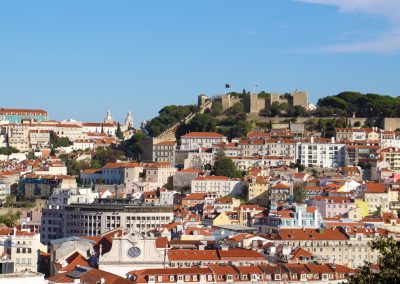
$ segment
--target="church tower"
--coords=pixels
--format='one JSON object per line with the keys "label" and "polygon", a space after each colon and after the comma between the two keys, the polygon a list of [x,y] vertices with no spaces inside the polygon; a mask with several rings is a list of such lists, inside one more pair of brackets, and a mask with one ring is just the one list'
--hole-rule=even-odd
{"label": "church tower", "polygon": [[127,127],[133,127],[133,119],[131,111],[129,110],[125,119],[125,124],[123,124]]}
{"label": "church tower", "polygon": [[106,115],[104,119],[104,123],[113,123],[113,119],[112,119],[110,110],[108,110]]}

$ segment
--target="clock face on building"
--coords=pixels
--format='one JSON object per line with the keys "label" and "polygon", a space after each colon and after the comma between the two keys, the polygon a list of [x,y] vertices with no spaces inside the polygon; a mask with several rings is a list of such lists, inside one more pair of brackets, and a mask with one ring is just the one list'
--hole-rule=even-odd
{"label": "clock face on building", "polygon": [[129,248],[127,253],[130,258],[134,258],[138,257],[141,253],[141,251],[138,247],[134,247],[134,246],[130,248]]}

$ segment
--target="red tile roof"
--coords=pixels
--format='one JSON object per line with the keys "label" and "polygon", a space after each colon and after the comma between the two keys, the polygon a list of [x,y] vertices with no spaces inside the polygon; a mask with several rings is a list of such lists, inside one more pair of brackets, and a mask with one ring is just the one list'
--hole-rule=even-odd
{"label": "red tile roof", "polygon": [[186,134],[180,137],[183,138],[217,138],[221,138],[225,137],[223,135],[216,132],[193,132]]}

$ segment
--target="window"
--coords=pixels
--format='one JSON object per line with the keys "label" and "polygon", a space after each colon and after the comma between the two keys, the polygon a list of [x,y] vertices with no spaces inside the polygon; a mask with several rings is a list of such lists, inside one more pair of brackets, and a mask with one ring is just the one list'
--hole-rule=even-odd
{"label": "window", "polygon": [[172,274],[170,277],[169,275],[169,280],[172,281],[176,280],[175,279],[175,278]]}

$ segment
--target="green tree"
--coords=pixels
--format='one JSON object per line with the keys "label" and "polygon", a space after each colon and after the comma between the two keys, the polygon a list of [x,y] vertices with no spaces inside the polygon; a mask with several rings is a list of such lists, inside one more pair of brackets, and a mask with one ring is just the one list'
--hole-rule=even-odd
{"label": "green tree", "polygon": [[120,124],[118,121],[117,128],[115,134],[117,138],[122,139],[123,139],[123,134],[121,130]]}
{"label": "green tree", "polygon": [[3,155],[10,155],[14,153],[18,153],[19,151],[19,150],[13,147],[1,147],[0,150],[0,154]]}
{"label": "green tree", "polygon": [[102,167],[106,164],[111,162],[115,162],[124,158],[124,155],[122,151],[114,149],[110,147],[102,148],[101,147],[96,149],[96,153],[94,155],[93,154],[91,167],[94,168],[98,168]]}
{"label": "green tree", "polygon": [[185,133],[192,132],[214,132],[216,129],[216,119],[210,114],[204,113],[202,114],[198,113],[189,121],[187,125],[182,126],[184,130]]}
{"label": "green tree", "polygon": [[218,101],[216,101],[212,103],[211,111],[212,115],[217,116],[222,114],[223,112],[223,110],[222,103]]}
{"label": "green tree", "polygon": [[196,110],[196,107],[193,105],[181,106],[171,105],[165,107],[159,111],[159,115],[148,122],[145,127],[146,130],[151,137],[157,136],[167,129],[171,126],[181,121],[190,113]]}
{"label": "green tree", "polygon": [[228,115],[236,117],[239,119],[245,119],[246,117],[246,113],[245,113],[243,104],[239,102],[236,102],[234,105],[225,111],[225,114]]}
{"label": "green tree", "polygon": [[231,178],[240,178],[241,174],[238,170],[233,162],[230,158],[223,156],[218,156],[215,161],[211,173],[213,175],[221,176],[225,176]]}
{"label": "green tree", "polygon": [[52,149],[55,149],[61,147],[67,147],[71,145],[72,145],[72,143],[69,139],[68,137],[59,137],[54,131],[50,131],[50,143],[52,147]]}
{"label": "green tree", "polygon": [[294,202],[295,201],[297,203],[304,203],[305,200],[307,196],[307,194],[302,185],[295,185],[293,189]]}
{"label": "green tree", "polygon": [[140,132],[135,134],[130,138],[130,139],[124,142],[123,146],[124,152],[126,157],[132,158],[140,161],[142,154],[143,156],[145,139],[147,138],[145,134]]}
{"label": "green tree", "polygon": [[379,271],[377,272],[372,271],[368,262],[362,268],[358,270],[356,274],[348,278],[348,284],[361,284],[394,283],[400,283],[400,246],[399,242],[392,238],[382,236],[375,239],[372,243],[372,249],[380,252],[381,257],[378,258]]}
{"label": "green tree", "polygon": [[20,216],[20,212],[12,213],[14,212],[10,211],[5,214],[0,215],[0,223],[2,223],[9,227],[11,227],[15,226],[18,222]]}

